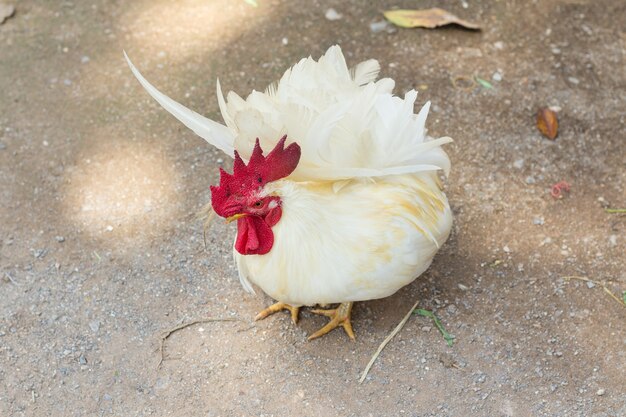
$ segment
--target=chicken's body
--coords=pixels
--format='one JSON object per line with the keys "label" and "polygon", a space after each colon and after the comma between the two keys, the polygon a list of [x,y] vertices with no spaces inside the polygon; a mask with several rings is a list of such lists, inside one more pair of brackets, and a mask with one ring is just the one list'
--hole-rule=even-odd
{"label": "chicken's body", "polygon": [[[289,309],[295,321],[299,306],[342,303],[335,311],[322,313],[332,317],[331,323],[312,337],[318,336],[341,324],[353,337],[349,317],[353,302],[387,297],[411,282],[429,267],[437,250],[448,237],[452,222],[451,212],[437,176],[437,170],[449,171],[450,163],[441,145],[450,142],[449,138],[432,139],[426,136],[425,123],[429,107],[428,102],[418,114],[414,114],[415,91],[407,92],[404,99],[393,96],[394,81],[390,79],[376,80],[380,65],[374,60],[364,61],[349,71],[339,46],[333,46],[317,62],[310,58],[301,60],[263,93],[253,91],[245,100],[231,91],[224,99],[218,82],[218,101],[226,126],[205,118],[165,96],[145,80],[129,61],[133,73],[152,96],[177,118],[214,146],[235,157],[233,175],[220,170],[220,185],[211,188],[213,208],[218,215],[238,222],[235,257],[242,285],[251,293],[254,284],[280,302],[260,313],[259,319],[284,308]],[[262,149],[274,149],[264,157]]]}
{"label": "chicken's body", "polygon": [[273,298],[293,306],[337,303],[368,300],[387,297],[411,282],[427,269],[439,247],[446,239],[450,230],[452,218],[446,197],[439,189],[434,174],[397,176],[374,182],[352,182],[339,189],[330,182],[314,182],[298,183],[287,180],[281,180],[266,186],[266,193],[281,196],[283,211],[281,221],[273,228],[275,242],[271,252],[261,256],[249,256],[234,252],[242,283],[246,288],[251,281]]}

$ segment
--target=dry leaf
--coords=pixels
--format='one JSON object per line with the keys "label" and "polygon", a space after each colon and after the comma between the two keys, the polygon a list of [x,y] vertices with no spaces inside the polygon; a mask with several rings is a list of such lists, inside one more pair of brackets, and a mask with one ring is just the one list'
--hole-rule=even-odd
{"label": "dry leaf", "polygon": [[4,23],[5,20],[13,16],[15,12],[15,8],[12,4],[0,3],[0,24]]}
{"label": "dry leaf", "polygon": [[556,138],[558,134],[558,123],[557,114],[553,111],[548,108],[543,108],[538,111],[537,115],[537,119],[536,123],[539,130],[543,135],[552,140]]}
{"label": "dry leaf", "polygon": [[424,10],[408,10],[404,9],[398,10],[383,11],[384,17],[394,24],[401,27],[408,28],[422,27],[423,28],[434,28],[450,24],[456,24],[468,29],[476,30],[480,30],[479,25],[460,19],[454,15],[440,8],[433,8]]}

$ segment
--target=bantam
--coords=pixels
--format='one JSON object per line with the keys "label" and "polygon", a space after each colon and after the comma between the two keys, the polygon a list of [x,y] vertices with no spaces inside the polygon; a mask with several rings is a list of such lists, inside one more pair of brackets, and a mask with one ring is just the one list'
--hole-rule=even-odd
{"label": "bantam", "polygon": [[312,310],[330,318],[330,322],[308,338],[316,338],[340,326],[354,339],[350,316],[353,302],[388,297],[414,280],[428,268],[441,245],[447,240],[452,224],[452,215],[437,172],[449,173],[450,162],[441,145],[452,141],[447,137],[433,139],[426,135],[425,123],[429,108],[428,102],[414,115],[417,91],[408,91],[403,99],[393,95],[394,81],[388,78],[376,80],[380,67],[376,60],[368,60],[349,69],[339,46],[333,46],[317,61],[307,57],[286,71],[278,82],[270,85],[264,92],[253,91],[245,100],[232,91],[225,98],[217,81],[217,98],[225,125],[199,115],[161,93],[146,80],[126,57],[132,71],[146,91],[176,118],[208,142],[234,158],[232,175],[220,169],[220,184],[211,187],[211,207],[220,216],[237,223],[234,256],[243,288],[252,294],[256,285],[277,302],[257,315],[257,320],[284,309],[289,310],[295,323],[301,306],[339,304],[338,308]]}

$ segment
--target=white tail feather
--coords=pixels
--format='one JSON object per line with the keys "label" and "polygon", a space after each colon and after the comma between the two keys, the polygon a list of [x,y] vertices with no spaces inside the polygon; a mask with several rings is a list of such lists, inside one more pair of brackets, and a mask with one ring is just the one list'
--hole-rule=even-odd
{"label": "white tail feather", "polygon": [[228,155],[232,157],[234,152],[234,146],[233,146],[235,135],[230,129],[223,125],[213,121],[189,109],[173,100],[159,91],[145,79],[132,63],[124,51],[124,55],[131,70],[140,83],[149,94],[165,109],[199,136]]}

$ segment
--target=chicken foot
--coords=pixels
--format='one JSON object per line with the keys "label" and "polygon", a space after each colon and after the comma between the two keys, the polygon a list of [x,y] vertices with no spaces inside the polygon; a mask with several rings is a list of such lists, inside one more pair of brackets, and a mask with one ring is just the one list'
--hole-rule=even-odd
{"label": "chicken foot", "polygon": [[281,302],[276,302],[276,303],[263,310],[255,316],[255,321],[263,319],[279,311],[286,310],[290,311],[292,322],[297,325],[300,307],[294,307],[285,303]]}
{"label": "chicken foot", "polygon": [[353,302],[347,302],[345,303],[341,303],[336,309],[320,309],[312,310],[313,313],[323,315],[328,317],[332,320],[322,328],[308,337],[308,341],[317,338],[326,334],[332,330],[340,326],[343,327],[348,336],[353,340],[355,340],[355,336],[352,328],[350,319]]}

